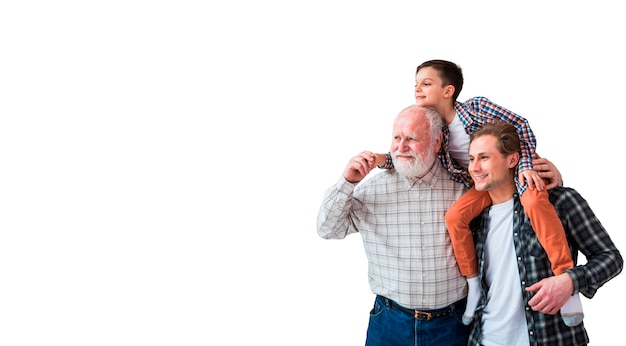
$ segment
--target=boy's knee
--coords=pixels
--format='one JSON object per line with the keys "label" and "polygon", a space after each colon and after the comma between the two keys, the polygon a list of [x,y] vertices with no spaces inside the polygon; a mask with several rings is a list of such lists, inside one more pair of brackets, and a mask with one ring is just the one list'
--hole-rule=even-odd
{"label": "boy's knee", "polygon": [[454,230],[462,228],[467,228],[471,220],[465,220],[467,219],[466,215],[456,208],[450,207],[445,214],[445,221],[448,228]]}
{"label": "boy's knee", "polygon": [[549,203],[548,193],[544,189],[544,191],[531,190],[527,189],[520,198],[522,204],[526,210],[530,209],[531,210],[535,210],[540,207],[546,205],[545,203]]}

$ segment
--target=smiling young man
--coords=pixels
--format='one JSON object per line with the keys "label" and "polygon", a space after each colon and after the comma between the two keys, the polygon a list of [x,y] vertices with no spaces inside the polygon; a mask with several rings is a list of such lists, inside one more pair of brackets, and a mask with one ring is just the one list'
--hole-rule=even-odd
{"label": "smiling young man", "polygon": [[588,263],[574,267],[554,277],[546,252],[541,245],[520,201],[515,182],[517,168],[520,158],[520,139],[514,126],[504,122],[487,123],[471,135],[470,140],[468,170],[474,181],[476,190],[488,192],[493,203],[471,225],[479,264],[478,273],[482,291],[470,340],[470,345],[505,345],[509,346],[526,345],[586,345],[589,341],[583,322],[571,327],[566,326],[559,311],[568,302],[571,296],[579,292],[591,299],[598,288],[620,273],[623,266],[623,259],[608,234],[587,203],[573,188],[559,187],[550,190],[549,200],[554,206],[564,227],[575,264],[578,251],[585,255]]}

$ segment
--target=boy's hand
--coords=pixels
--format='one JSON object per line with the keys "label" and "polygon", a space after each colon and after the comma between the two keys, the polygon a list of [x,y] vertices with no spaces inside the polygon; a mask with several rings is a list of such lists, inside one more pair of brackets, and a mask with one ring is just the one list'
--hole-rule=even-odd
{"label": "boy's hand", "polygon": [[538,191],[542,191],[545,187],[545,184],[543,180],[536,171],[532,170],[527,170],[519,173],[519,180],[522,186],[523,186],[526,181],[529,189],[534,190],[536,187]]}
{"label": "boy's hand", "polygon": [[380,154],[376,153],[375,156],[375,162],[376,166],[380,166],[382,167],[386,165],[386,158],[385,154]]}
{"label": "boy's hand", "polygon": [[549,190],[558,186],[563,186],[563,182],[562,177],[559,171],[553,163],[547,159],[539,157],[540,156],[534,153],[533,168],[534,170],[538,172],[539,176],[542,177],[547,184],[545,188]]}

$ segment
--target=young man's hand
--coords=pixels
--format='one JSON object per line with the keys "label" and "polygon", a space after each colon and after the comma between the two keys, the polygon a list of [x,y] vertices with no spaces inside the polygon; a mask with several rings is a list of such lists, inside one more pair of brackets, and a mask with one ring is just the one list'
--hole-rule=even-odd
{"label": "young man's hand", "polygon": [[563,186],[563,182],[561,174],[553,163],[547,159],[539,157],[540,156],[535,153],[533,163],[533,168],[538,174],[546,183],[546,189],[551,189],[559,186]]}

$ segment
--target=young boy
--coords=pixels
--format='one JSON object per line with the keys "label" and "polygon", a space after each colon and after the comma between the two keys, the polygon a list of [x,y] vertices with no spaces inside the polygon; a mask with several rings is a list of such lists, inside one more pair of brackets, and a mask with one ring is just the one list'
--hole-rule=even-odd
{"label": "young boy", "polygon": [[[475,249],[469,225],[470,221],[492,203],[487,192],[479,192],[472,188],[473,182],[467,170],[468,164],[469,135],[486,123],[497,119],[511,123],[515,126],[522,141],[522,157],[519,165],[517,187],[524,210],[537,234],[539,241],[546,251],[554,274],[558,275],[574,267],[564,230],[554,208],[550,203],[543,179],[532,168],[532,161],[536,145],[535,137],[526,119],[482,97],[474,97],[462,103],[457,101],[463,85],[463,77],[461,68],[452,62],[441,60],[429,60],[417,66],[416,75],[415,96],[417,105],[433,107],[440,114],[447,125],[443,130],[444,134],[440,158],[445,167],[452,173],[455,180],[465,183],[469,190],[450,207],[446,214],[446,221],[461,274],[468,279],[468,296],[467,305],[463,318],[465,324],[471,323],[479,298],[479,287]],[[575,293],[561,309],[563,320],[569,326],[578,325],[584,317],[579,295]],[[377,163],[380,168],[393,168],[389,154],[377,154]]]}

